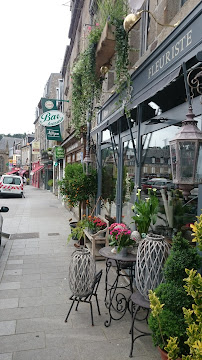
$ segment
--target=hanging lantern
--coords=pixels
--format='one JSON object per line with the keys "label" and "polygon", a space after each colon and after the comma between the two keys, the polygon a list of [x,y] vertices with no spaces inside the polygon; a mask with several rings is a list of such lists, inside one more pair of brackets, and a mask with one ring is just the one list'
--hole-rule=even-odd
{"label": "hanging lantern", "polygon": [[136,288],[145,299],[149,300],[148,296],[148,292],[150,289],[153,290],[163,281],[163,276],[162,269],[165,262],[169,254],[169,248],[170,248],[169,244],[165,241],[163,236],[155,234],[148,234],[145,239],[141,241],[138,247],[137,254],[135,272],[135,276]]}
{"label": "hanging lantern", "polygon": [[81,249],[77,249],[77,250],[73,252],[71,261],[69,267],[69,286],[71,290],[73,295],[80,297],[81,297],[85,296],[91,292],[93,284],[95,278],[96,268],[95,261],[91,255],[90,251],[87,249],[83,248]]}
{"label": "hanging lantern", "polygon": [[195,115],[194,115],[192,110],[192,106],[190,104],[188,113],[186,116],[186,120],[183,121],[181,129],[174,139],[170,141],[171,166],[172,170],[173,182],[179,186],[179,187],[183,192],[186,199],[191,191],[195,186],[197,184],[202,183],[202,132],[198,129],[196,120],[194,120]]}

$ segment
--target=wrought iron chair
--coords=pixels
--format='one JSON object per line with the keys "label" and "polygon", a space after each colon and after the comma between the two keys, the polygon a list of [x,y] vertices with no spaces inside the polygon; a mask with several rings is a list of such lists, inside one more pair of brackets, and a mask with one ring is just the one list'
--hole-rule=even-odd
{"label": "wrought iron chair", "polygon": [[102,270],[100,270],[95,276],[91,291],[86,295],[84,296],[77,296],[73,295],[68,299],[72,300],[72,304],[71,305],[68,313],[66,317],[65,322],[67,322],[69,316],[75,302],[77,302],[77,304],[75,310],[76,311],[78,310],[78,306],[80,302],[88,303],[90,304],[91,318],[92,326],[94,326],[93,312],[92,303],[92,296],[94,296],[96,300],[98,312],[99,315],[101,315],[98,301],[97,292],[98,287],[101,279],[102,274]]}
{"label": "wrought iron chair", "polygon": [[[134,341],[138,338],[144,336],[148,336],[152,334],[148,332],[146,332],[137,327],[135,321],[139,321],[146,320],[146,322],[147,322],[150,309],[150,302],[145,299],[139,292],[138,290],[131,295],[131,310],[132,320],[130,332],[131,336],[131,348],[129,357],[132,357],[133,351]],[[140,319],[137,316],[138,313],[141,308],[146,310],[146,313],[144,317]],[[138,333],[135,337],[134,334],[134,327],[139,334]]]}

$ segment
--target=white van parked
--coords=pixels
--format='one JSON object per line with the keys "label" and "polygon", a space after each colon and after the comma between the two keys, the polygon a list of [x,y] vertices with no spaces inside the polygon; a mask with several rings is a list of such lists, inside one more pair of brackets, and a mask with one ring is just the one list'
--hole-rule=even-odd
{"label": "white van parked", "polygon": [[21,176],[13,175],[2,175],[1,179],[0,180],[0,191],[1,195],[17,195],[20,197],[24,196],[23,195],[23,180]]}

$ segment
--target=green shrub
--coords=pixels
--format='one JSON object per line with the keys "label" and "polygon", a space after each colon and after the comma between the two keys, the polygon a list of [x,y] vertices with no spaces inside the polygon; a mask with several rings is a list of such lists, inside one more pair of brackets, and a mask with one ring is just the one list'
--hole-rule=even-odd
{"label": "green shrub", "polygon": [[181,286],[183,285],[183,279],[186,277],[185,268],[189,268],[198,269],[200,266],[200,256],[196,254],[196,249],[191,246],[190,245],[189,241],[183,238],[181,233],[177,233],[177,234],[174,238],[172,248],[169,256],[165,264],[163,272],[166,282],[174,281]]}
{"label": "green shrub", "polygon": [[53,179],[49,179],[47,183],[49,187],[52,187],[53,185]]}
{"label": "green shrub", "polygon": [[171,251],[163,270],[165,280],[164,283],[159,285],[155,290],[155,294],[159,299],[161,304],[164,304],[163,309],[157,317],[151,313],[148,322],[149,326],[152,331],[152,336],[154,345],[164,349],[167,343],[167,340],[171,337],[177,337],[179,342],[179,353],[187,355],[189,352],[189,348],[186,343],[188,337],[186,331],[187,326],[184,317],[182,308],[191,309],[193,300],[186,292],[184,288],[184,279],[186,276],[185,268],[190,268],[197,269],[200,267],[201,259],[197,253],[196,249],[191,246],[187,240],[183,238],[181,233],[178,233],[176,237],[173,238],[173,243]]}

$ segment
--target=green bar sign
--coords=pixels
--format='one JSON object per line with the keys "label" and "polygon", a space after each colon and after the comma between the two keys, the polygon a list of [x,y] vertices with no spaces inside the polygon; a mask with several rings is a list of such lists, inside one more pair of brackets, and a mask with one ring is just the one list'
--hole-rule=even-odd
{"label": "green bar sign", "polygon": [[47,139],[50,140],[62,141],[61,132],[60,134],[60,129],[59,125],[57,125],[53,127],[48,127],[47,125],[46,130]]}
{"label": "green bar sign", "polygon": [[51,110],[58,110],[57,107],[56,99],[53,99],[41,98],[41,102],[43,113]]}
{"label": "green bar sign", "polygon": [[65,157],[65,153],[64,148],[60,146],[57,146],[53,149],[55,149],[55,158],[58,159],[63,159]]}

